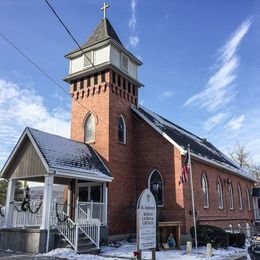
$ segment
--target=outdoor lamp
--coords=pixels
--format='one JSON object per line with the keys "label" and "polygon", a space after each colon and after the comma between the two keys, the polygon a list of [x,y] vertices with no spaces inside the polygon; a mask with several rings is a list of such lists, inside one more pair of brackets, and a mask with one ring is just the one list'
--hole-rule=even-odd
{"label": "outdoor lamp", "polygon": [[24,189],[25,193],[25,197],[28,198],[30,190],[30,188],[28,186]]}

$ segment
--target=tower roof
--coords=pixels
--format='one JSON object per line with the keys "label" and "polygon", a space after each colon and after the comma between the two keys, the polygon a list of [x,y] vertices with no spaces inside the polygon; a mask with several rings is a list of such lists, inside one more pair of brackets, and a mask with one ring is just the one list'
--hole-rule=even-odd
{"label": "tower roof", "polygon": [[91,46],[100,42],[104,41],[108,39],[112,39],[118,43],[123,46],[123,45],[114,29],[111,24],[107,18],[103,18],[98,25],[96,29],[92,35],[89,38],[86,43],[82,46],[81,47],[83,48]]}

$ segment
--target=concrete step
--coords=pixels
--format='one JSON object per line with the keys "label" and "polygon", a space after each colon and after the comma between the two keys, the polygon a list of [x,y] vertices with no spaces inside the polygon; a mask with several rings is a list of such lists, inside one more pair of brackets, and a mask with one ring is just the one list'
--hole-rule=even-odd
{"label": "concrete step", "polygon": [[101,249],[94,247],[96,248],[92,248],[84,250],[85,249],[79,250],[76,252],[79,254],[91,254],[96,255],[100,254],[101,250]]}

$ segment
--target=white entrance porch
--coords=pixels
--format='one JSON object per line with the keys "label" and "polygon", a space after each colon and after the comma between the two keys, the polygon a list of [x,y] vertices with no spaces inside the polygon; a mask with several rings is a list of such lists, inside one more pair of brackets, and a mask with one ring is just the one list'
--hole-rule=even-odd
{"label": "white entrance porch", "polygon": [[[58,233],[63,236],[73,249],[79,252],[84,252],[88,250],[90,245],[98,250],[99,246],[101,229],[107,227],[107,219],[108,183],[112,181],[108,170],[96,153],[91,147],[83,143],[77,142],[64,138],[55,136],[32,129],[26,129],[1,172],[1,176],[8,180],[7,196],[4,215],[0,220],[1,229],[0,230],[0,248],[5,246],[6,240],[14,239],[21,235],[25,230],[32,230],[37,231],[37,239],[32,238],[37,245],[33,249],[27,250],[26,246],[30,246],[30,243],[15,242],[11,250],[37,253],[51,250],[55,245],[54,233]],[[44,183],[44,188],[41,200],[30,200],[29,189],[24,193],[24,197],[22,201],[15,201],[15,185],[17,181],[31,181]],[[53,193],[53,188],[54,184],[59,184],[67,187],[64,199],[64,203],[57,202]],[[27,233],[23,237],[19,237],[19,242],[29,238]],[[24,231],[22,232],[15,232],[20,229]]]}

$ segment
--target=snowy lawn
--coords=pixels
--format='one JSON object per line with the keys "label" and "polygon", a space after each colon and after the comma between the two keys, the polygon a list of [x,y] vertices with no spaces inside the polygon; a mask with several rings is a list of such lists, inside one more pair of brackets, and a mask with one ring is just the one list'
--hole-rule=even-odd
{"label": "snowy lawn", "polygon": [[[63,258],[67,259],[88,260],[95,260],[93,259],[101,260],[129,259],[133,259],[133,252],[136,251],[136,243],[129,243],[124,241],[120,241],[121,246],[117,248],[108,246],[103,246],[101,249],[101,254],[98,256],[83,254],[78,256],[73,250],[69,249],[56,249],[44,255],[45,256],[49,256]],[[213,249],[213,256],[210,258],[206,258],[206,247],[200,247],[197,254],[195,254],[194,249],[192,255],[186,255],[186,247],[182,247],[182,250],[165,250],[156,252],[156,259],[160,260],[181,259],[193,260],[195,259],[218,259],[220,260],[227,259],[231,256],[242,253],[246,254],[247,250],[238,248],[230,247],[227,249],[219,249],[217,250]],[[142,251],[142,259],[151,259],[151,251]]]}

